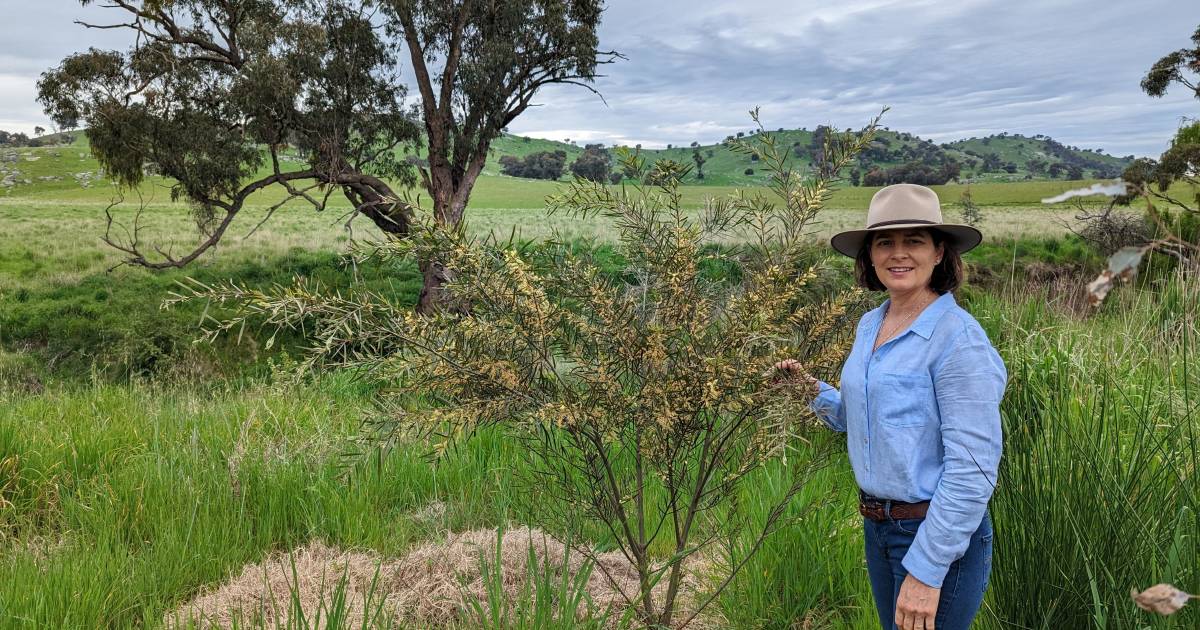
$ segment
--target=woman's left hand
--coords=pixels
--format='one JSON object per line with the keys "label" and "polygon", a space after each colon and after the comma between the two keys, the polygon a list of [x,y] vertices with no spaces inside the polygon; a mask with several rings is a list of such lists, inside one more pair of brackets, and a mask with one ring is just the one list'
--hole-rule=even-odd
{"label": "woman's left hand", "polygon": [[935,620],[941,589],[928,586],[918,580],[910,574],[905,579],[900,589],[895,608],[895,623],[900,630],[935,630]]}

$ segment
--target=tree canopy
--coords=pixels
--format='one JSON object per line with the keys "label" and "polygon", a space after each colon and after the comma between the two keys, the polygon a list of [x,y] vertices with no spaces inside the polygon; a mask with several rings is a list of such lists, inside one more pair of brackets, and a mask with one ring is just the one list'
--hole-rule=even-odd
{"label": "tree canopy", "polygon": [[[150,168],[174,181],[173,196],[189,199],[205,210],[207,238],[192,253],[176,258],[164,252],[147,258],[136,241],[108,241],[128,254],[127,262],[153,268],[184,266],[218,242],[251,194],[272,185],[286,189],[285,202],[302,199],[323,210],[335,191],[388,235],[407,235],[414,210],[395,192],[419,182],[430,196],[436,221],[459,224],[492,142],[508,124],[528,108],[540,88],[557,82],[590,86],[598,65],[616,60],[618,54],[599,52],[596,31],[604,4],[599,0],[281,0],[111,0],[106,4],[118,21],[85,27],[128,30],[136,40],[127,52],[91,50],[71,55],[41,76],[38,98],[57,125],[68,128],[85,125],[96,157],[120,185],[137,186]],[[402,156],[423,141],[427,165],[413,164]],[[299,152],[303,167],[285,168],[281,155],[287,146]],[[404,71],[410,71],[419,103],[410,107]],[[436,290],[440,275],[425,264],[426,289]]]}

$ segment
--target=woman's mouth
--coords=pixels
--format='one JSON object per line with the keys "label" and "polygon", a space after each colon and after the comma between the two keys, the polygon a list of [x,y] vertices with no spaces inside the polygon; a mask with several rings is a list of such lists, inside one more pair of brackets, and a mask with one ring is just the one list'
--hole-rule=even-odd
{"label": "woman's mouth", "polygon": [[912,271],[914,267],[887,267],[888,271],[893,274],[898,275],[906,273]]}

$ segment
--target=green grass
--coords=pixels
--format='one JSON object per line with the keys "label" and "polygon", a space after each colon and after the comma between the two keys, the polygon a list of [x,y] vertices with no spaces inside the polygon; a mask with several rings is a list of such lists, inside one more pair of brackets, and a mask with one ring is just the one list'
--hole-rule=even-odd
{"label": "green grass", "polygon": [[[149,625],[202,586],[274,550],[293,548],[312,538],[394,554],[444,528],[456,530],[499,524],[505,518],[537,521],[521,483],[524,460],[518,447],[491,430],[439,462],[430,462],[419,446],[396,450],[374,464],[359,462],[347,470],[342,455],[369,401],[370,389],[345,375],[330,375],[296,385],[267,376],[199,386],[105,385],[53,386],[41,394],[0,393],[0,545],[0,572],[0,626],[83,627]],[[1197,338],[1200,286],[1171,284],[1162,295],[1125,291],[1096,318],[1079,322],[1053,313],[1039,294],[1016,298],[997,292],[975,295],[968,305],[988,330],[1008,364],[1012,381],[1002,410],[1008,444],[993,509],[997,530],[995,569],[980,627],[1195,627],[1197,607],[1158,622],[1133,608],[1127,590],[1167,580],[1194,591],[1200,579],[1196,510]],[[871,628],[873,617],[854,506],[853,480],[844,457],[822,472],[792,507],[803,519],[771,540],[721,600],[719,609],[735,627],[782,627],[805,616],[819,626]],[[777,463],[753,475],[742,498],[753,518],[781,488],[787,472]],[[433,500],[447,504],[445,519],[433,526],[414,515]]]}
{"label": "green grass", "polygon": [[[184,271],[156,274],[124,267],[108,272],[120,257],[97,241],[104,228],[101,194],[80,189],[76,200],[50,191],[0,201],[0,425],[0,627],[155,627],[165,612],[246,564],[315,539],[392,555],[451,531],[538,520],[537,494],[524,482],[528,464],[517,443],[489,430],[440,461],[431,461],[420,444],[407,445],[370,462],[343,457],[369,408],[373,389],[347,374],[324,374],[296,384],[282,377],[280,349],[266,351],[258,329],[208,347],[192,345],[200,304],[165,312],[158,307],[179,278],[232,279],[258,286],[289,282],[294,275],[316,276],[333,288],[349,291],[351,273],[340,255],[349,241],[336,216],[299,207],[282,213],[251,238],[241,238],[265,209],[259,201],[221,250]],[[1193,593],[1200,590],[1197,484],[1200,286],[1169,271],[1146,269],[1142,286],[1119,288],[1096,316],[1081,319],[1063,302],[1100,262],[1095,253],[1054,226],[1073,211],[1000,203],[1032,194],[1034,184],[971,187],[994,203],[984,209],[988,242],[965,258],[977,275],[962,297],[997,345],[1012,376],[1003,411],[1007,444],[992,512],[997,528],[995,569],[979,628],[1192,628],[1200,624],[1196,603],[1171,619],[1155,619],[1133,608],[1127,591],[1167,580]],[[784,628],[805,619],[813,627],[876,628],[862,554],[852,472],[842,454],[790,506],[798,522],[771,539],[716,605],[734,628]],[[601,220],[573,221],[527,209],[523,182],[491,177],[481,191],[469,216],[475,233],[518,231],[534,241],[555,230],[611,242],[614,231]],[[549,582],[544,568],[528,567],[536,586],[510,611],[523,621],[503,627],[572,627],[546,601],[577,596],[570,584]],[[184,247],[195,238],[183,205],[164,203],[161,190],[146,212],[147,237]],[[790,472],[776,462],[751,476],[739,501],[757,524]],[[358,267],[362,285],[411,303],[418,287],[415,270]],[[1034,263],[1076,269],[1072,284],[1027,283],[1023,271]],[[862,220],[858,209],[829,211],[815,237]],[[841,193],[846,208],[862,208],[869,192],[857,189]],[[420,514],[434,500],[446,504],[445,514],[432,523]],[[477,613],[463,627],[501,627],[497,620]],[[590,531],[590,543],[612,545],[600,531]],[[292,337],[280,345],[292,354],[303,339]],[[686,190],[693,200],[717,187]],[[792,462],[809,448],[798,441]]]}

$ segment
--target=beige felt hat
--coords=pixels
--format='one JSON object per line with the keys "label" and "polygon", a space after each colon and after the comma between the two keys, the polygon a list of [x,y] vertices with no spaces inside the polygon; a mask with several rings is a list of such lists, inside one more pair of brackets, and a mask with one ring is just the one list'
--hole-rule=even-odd
{"label": "beige felt hat", "polygon": [[943,223],[939,199],[933,190],[924,186],[912,184],[895,184],[883,188],[876,192],[869,204],[865,229],[841,232],[832,237],[831,244],[836,251],[852,258],[857,256],[864,242],[872,232],[908,228],[920,228],[935,229],[945,234],[952,242],[959,253],[963,253],[977,246],[983,240],[980,231],[970,226]]}

